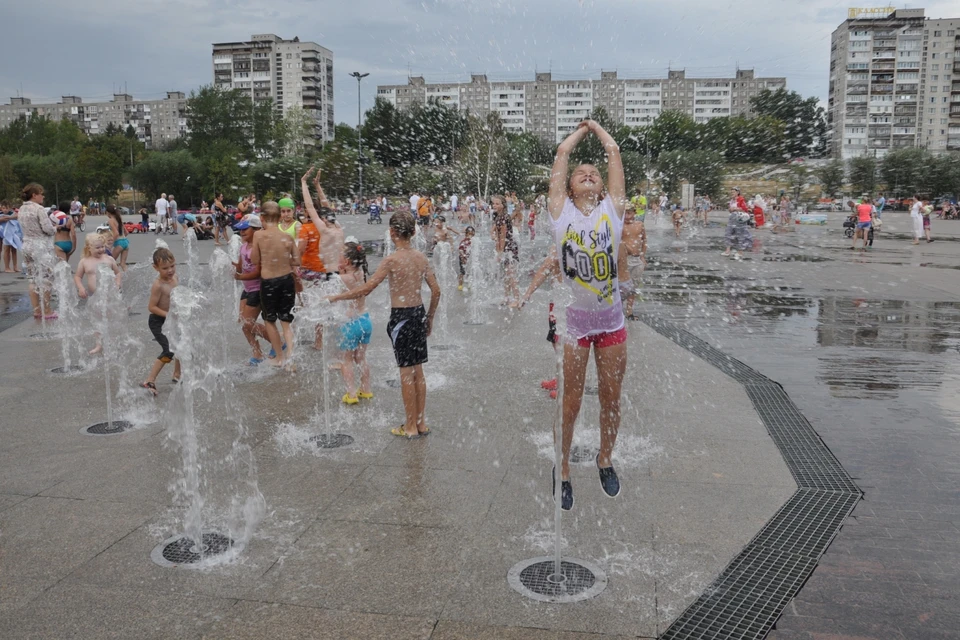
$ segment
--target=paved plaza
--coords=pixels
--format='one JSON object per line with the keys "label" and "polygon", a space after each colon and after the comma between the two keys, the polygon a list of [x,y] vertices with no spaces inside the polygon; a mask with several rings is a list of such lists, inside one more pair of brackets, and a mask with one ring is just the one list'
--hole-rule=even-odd
{"label": "paved plaza", "polygon": [[[597,597],[573,604],[546,604],[527,599],[509,587],[506,574],[517,562],[553,552],[553,507],[550,490],[554,404],[538,386],[556,367],[545,337],[548,289],[519,313],[484,304],[485,325],[465,325],[468,299],[453,288],[447,295],[447,330],[434,337],[427,371],[429,437],[408,443],[388,434],[403,419],[397,372],[384,328],[389,313],[385,290],[367,300],[375,328],[370,353],[376,399],[358,407],[339,406],[340,376],[331,374],[331,422],[355,442],[342,449],[320,450],[310,438],[323,432],[319,355],[304,344],[297,374],[254,371],[242,365],[250,355],[237,325],[228,320],[203,332],[227,332],[233,371],[231,393],[198,408],[208,510],[227,509],[237,483],[228,460],[238,432],[231,416],[242,416],[244,444],[250,447],[266,509],[243,550],[232,563],[201,569],[157,566],[150,554],[164,539],[182,532],[185,503],[172,488],[183,475],[180,450],[168,436],[169,371],[161,375],[157,401],[137,400],[136,428],[120,435],[92,438],[79,430],[106,417],[103,366],[66,378],[47,373],[63,363],[58,340],[37,340],[18,276],[0,276],[0,638],[574,638],[654,637],[677,632],[686,611],[706,601],[784,504],[806,490],[754,403],[755,391],[645,322],[630,322],[622,430],[614,458],[625,489],[615,501],[602,494],[591,459],[571,469],[577,504],[563,519],[564,554],[599,566],[609,583]],[[723,227],[687,230],[679,240],[651,221],[650,262],[640,312],[692,335],[783,389],[864,495],[840,529],[821,533],[829,548],[785,608],[769,638],[960,638],[960,494],[956,349],[960,348],[959,222],[934,222],[939,242],[916,247],[896,235],[909,229],[907,214],[887,213],[885,232],[868,255],[848,251],[838,218],[825,227],[799,227],[787,233],[760,232],[744,263],[721,259]],[[157,351],[147,329],[145,309],[133,309],[130,332],[143,347],[127,365],[134,380],[144,377]],[[575,444],[586,450],[598,446],[596,395],[587,394]],[[385,228],[347,217],[345,231],[364,240],[382,240]],[[146,261],[155,237],[131,237],[131,261]],[[214,247],[203,241],[199,259],[206,264]],[[783,533],[807,541],[811,532],[792,530]]]}

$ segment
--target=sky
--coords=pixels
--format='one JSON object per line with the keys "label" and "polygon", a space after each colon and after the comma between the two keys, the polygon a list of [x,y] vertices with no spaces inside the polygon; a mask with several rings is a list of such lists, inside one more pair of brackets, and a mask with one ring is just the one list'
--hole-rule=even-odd
{"label": "sky", "polygon": [[[674,0],[670,3],[635,0],[306,0],[90,0],[80,3],[64,0],[0,3],[0,24],[4,25],[4,55],[0,57],[0,101],[20,94],[38,102],[58,102],[63,95],[80,95],[85,101],[106,100],[123,89],[138,99],[162,99],[167,91],[190,91],[213,81],[211,43],[247,40],[252,34],[267,33],[319,43],[334,52],[335,121],[357,125],[357,84],[348,74],[353,71],[370,73],[361,86],[362,109],[372,106],[378,84],[403,84],[409,75],[423,75],[428,82],[468,80],[471,73],[486,73],[491,80],[532,79],[536,70],[551,70],[555,78],[598,77],[600,70],[618,70],[620,77],[665,77],[668,68],[687,70],[688,76],[731,76],[736,67],[755,70],[758,76],[786,76],[788,89],[826,101],[831,33],[846,18],[848,7],[883,5],[829,0]],[[956,17],[960,8],[953,0],[922,2],[928,18]]]}

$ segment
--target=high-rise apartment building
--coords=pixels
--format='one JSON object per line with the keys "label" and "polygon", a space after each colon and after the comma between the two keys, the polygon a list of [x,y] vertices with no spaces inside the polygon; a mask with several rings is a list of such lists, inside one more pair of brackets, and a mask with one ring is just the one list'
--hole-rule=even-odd
{"label": "high-rise apartment building", "polygon": [[377,95],[401,109],[433,100],[481,116],[494,112],[498,113],[507,132],[531,132],[551,143],[562,141],[595,107],[603,107],[616,122],[634,126],[650,124],[663,110],[685,111],[700,123],[718,117],[747,114],[750,109],[750,99],[764,89],[776,90],[787,86],[783,77],[757,78],[752,70],[737,70],[735,76],[727,78],[688,78],[683,70],[670,70],[666,78],[650,79],[619,79],[616,71],[601,72],[599,79],[554,80],[551,73],[536,73],[533,81],[490,81],[486,75],[472,75],[470,82],[428,84],[423,77],[411,77],[406,85],[379,85]]}
{"label": "high-rise apartment building", "polygon": [[923,9],[888,9],[851,9],[847,20],[836,29],[832,35],[828,112],[831,152],[836,157],[845,159],[865,155],[881,157],[891,150],[920,146],[936,153],[960,149],[960,18],[926,19]]}
{"label": "high-rise apartment building", "polygon": [[213,60],[214,82],[216,86],[229,89],[240,89],[248,93],[254,101],[272,100],[279,116],[285,115],[292,107],[301,106],[316,122],[316,137],[320,142],[333,140],[335,125],[334,115],[333,52],[313,42],[302,42],[297,38],[285,40],[273,34],[252,35],[250,42],[213,43]]}
{"label": "high-rise apartment building", "polygon": [[104,132],[110,124],[125,130],[129,126],[133,127],[139,140],[148,148],[157,148],[187,133],[186,98],[183,92],[168,92],[166,98],[157,100],[135,100],[130,94],[115,94],[110,102],[84,102],[79,96],[63,96],[60,103],[33,104],[31,99],[22,97],[10,98],[10,105],[0,105],[0,129],[7,127],[17,119],[38,116],[46,116],[53,120],[71,119],[88,135],[95,135]]}

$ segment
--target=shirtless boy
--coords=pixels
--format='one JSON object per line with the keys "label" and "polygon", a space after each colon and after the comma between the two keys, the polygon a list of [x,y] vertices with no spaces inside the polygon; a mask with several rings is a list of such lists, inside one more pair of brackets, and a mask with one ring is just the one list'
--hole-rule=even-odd
{"label": "shirtless boy", "polygon": [[[433,319],[439,303],[440,288],[426,255],[410,247],[416,224],[413,214],[398,212],[391,217],[389,224],[391,238],[396,247],[395,252],[384,258],[371,278],[361,286],[328,299],[333,302],[357,299],[371,294],[381,282],[388,278],[391,301],[391,317],[386,329],[392,343],[400,373],[403,400],[405,409],[405,423],[390,431],[393,435],[414,439],[428,434],[430,430],[425,423],[426,385],[422,365],[428,361],[427,340],[431,332]],[[420,289],[425,281],[431,292],[429,311],[424,311]]]}
{"label": "shirtless boy", "polygon": [[[296,288],[294,270],[300,263],[296,244],[290,235],[279,229],[280,211],[277,202],[267,202],[262,205],[261,220],[263,230],[254,234],[251,253],[252,263],[260,267],[261,279],[261,304],[266,333],[276,356],[267,360],[273,366],[286,366],[291,359],[294,343],[291,324],[294,318],[292,310],[296,300]],[[281,327],[279,332],[276,323],[279,319]]]}
{"label": "shirtless boy", "polygon": [[173,360],[174,364],[173,383],[179,382],[181,374],[181,368],[180,361],[174,359],[174,354],[170,350],[169,339],[161,332],[169,311],[171,292],[178,284],[178,278],[176,274],[176,261],[172,252],[165,248],[158,248],[153,255],[153,266],[159,275],[152,285],[148,308],[149,314],[148,325],[155,339],[161,347],[161,354],[154,363],[147,380],[139,385],[157,396],[156,380],[165,365]]}

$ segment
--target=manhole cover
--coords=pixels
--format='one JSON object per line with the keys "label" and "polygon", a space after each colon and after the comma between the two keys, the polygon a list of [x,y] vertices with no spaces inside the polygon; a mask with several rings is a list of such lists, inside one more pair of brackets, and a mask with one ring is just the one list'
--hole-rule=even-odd
{"label": "manhole cover", "polygon": [[598,387],[594,386],[587,386],[584,390],[584,394],[586,395],[590,395],[594,396],[598,395]]}
{"label": "manhole cover", "polygon": [[466,321],[465,320],[464,325],[471,326],[481,326],[486,324],[485,322],[481,321],[473,322],[475,321]]}
{"label": "manhole cover", "polygon": [[508,573],[508,582],[513,589],[525,596],[538,601],[553,603],[571,603],[593,598],[602,592],[608,583],[604,573],[593,564],[577,559],[561,560],[561,576],[554,574],[555,564],[554,558],[545,556],[523,561],[512,567]]}
{"label": "manhole cover", "polygon": [[151,552],[151,559],[158,565],[168,567],[196,564],[205,558],[222,554],[234,547],[234,541],[227,536],[216,532],[202,532],[201,537],[201,545],[197,545],[195,540],[183,534],[175,536],[164,541]]}
{"label": "manhole cover", "polygon": [[430,350],[439,351],[450,351],[455,350],[461,348],[457,345],[450,344],[448,345],[434,345],[429,347]]}
{"label": "manhole cover", "polygon": [[385,381],[386,386],[397,389],[402,387],[399,379],[389,379]]}
{"label": "manhole cover", "polygon": [[81,433],[99,436],[114,435],[122,433],[133,428],[134,425],[131,422],[123,420],[115,420],[111,422],[100,422],[81,429]]}
{"label": "manhole cover", "polygon": [[70,375],[84,371],[84,367],[77,365],[72,365],[67,367],[57,367],[50,370],[50,373],[56,375]]}
{"label": "manhole cover", "polygon": [[570,462],[579,463],[593,462],[599,454],[599,449],[588,447],[575,446],[571,449],[570,458]]}
{"label": "manhole cover", "polygon": [[315,442],[319,448],[328,449],[337,448],[347,446],[354,442],[354,438],[350,435],[336,433],[338,434],[323,434],[311,437],[310,441]]}

